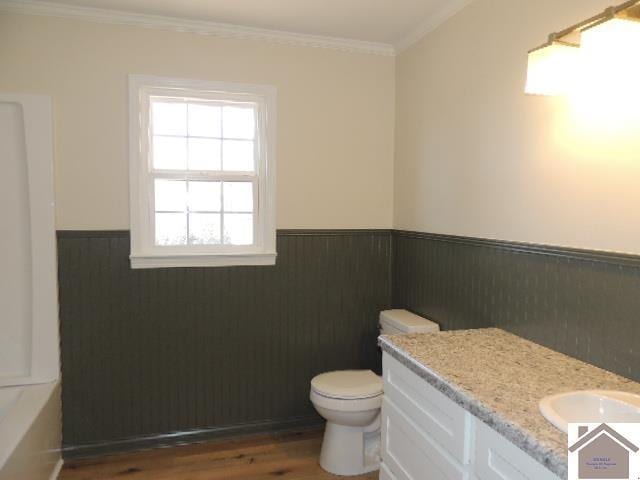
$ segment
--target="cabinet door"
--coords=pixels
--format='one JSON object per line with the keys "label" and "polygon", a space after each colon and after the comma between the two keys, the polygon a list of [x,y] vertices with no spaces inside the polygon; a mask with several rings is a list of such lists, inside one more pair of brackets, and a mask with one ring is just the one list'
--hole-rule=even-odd
{"label": "cabinet door", "polygon": [[389,355],[385,354],[383,359],[384,373],[384,387],[385,397],[390,399],[412,420],[412,424],[430,437],[451,454],[460,463],[465,465],[471,462],[471,436],[469,432],[472,421],[472,415]]}
{"label": "cabinet door", "polygon": [[479,420],[476,420],[475,460],[474,465],[475,474],[478,480],[559,480],[559,478],[513,444]]}
{"label": "cabinet door", "polygon": [[383,463],[387,465],[397,480],[467,480],[469,471],[461,465],[445,450],[432,439],[416,428],[410,418],[405,415],[391,399],[385,397],[382,412],[383,417],[382,436],[383,440],[382,451]]}

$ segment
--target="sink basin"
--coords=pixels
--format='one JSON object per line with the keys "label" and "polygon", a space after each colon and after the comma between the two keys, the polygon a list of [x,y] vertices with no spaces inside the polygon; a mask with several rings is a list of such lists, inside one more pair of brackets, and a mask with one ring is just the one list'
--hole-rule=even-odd
{"label": "sink basin", "polygon": [[545,418],[556,427],[566,433],[568,429],[568,423],[617,423],[640,422],[640,395],[633,394],[617,391],[591,390],[587,391],[576,391],[549,396],[542,399],[539,404],[540,411]]}

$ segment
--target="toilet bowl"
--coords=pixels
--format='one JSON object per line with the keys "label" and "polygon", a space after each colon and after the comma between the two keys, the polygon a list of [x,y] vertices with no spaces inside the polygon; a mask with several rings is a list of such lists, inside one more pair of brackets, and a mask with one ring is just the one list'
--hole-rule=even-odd
{"label": "toilet bowl", "polygon": [[310,399],[318,413],[327,420],[325,430],[319,464],[327,471],[336,475],[357,475],[377,470],[379,466],[380,418],[383,395],[382,379],[369,369],[360,371],[341,371],[322,374],[312,380]]}
{"label": "toilet bowl", "polygon": [[[371,370],[346,370],[325,373],[315,376],[311,382],[310,399],[316,410],[327,421],[320,456],[320,466],[331,474],[346,476],[359,475],[380,469],[380,447],[381,409],[383,398],[383,380]],[[380,313],[380,325],[382,334],[430,333],[439,331],[439,325],[405,310],[388,310]]]}

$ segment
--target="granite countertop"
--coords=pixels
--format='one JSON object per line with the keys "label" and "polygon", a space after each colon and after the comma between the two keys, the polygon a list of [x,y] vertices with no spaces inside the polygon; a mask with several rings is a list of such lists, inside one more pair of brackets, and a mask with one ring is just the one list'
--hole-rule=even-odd
{"label": "granite countertop", "polygon": [[381,336],[379,340],[382,349],[454,401],[516,445],[561,478],[567,478],[567,435],[553,426],[539,412],[539,400],[548,395],[577,390],[601,389],[606,390],[619,390],[640,394],[640,384],[495,328],[444,332],[432,334],[418,334]]}

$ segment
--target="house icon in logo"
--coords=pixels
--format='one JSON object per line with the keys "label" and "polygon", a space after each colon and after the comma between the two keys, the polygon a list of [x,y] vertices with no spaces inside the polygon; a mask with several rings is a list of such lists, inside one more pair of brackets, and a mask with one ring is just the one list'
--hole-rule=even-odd
{"label": "house icon in logo", "polygon": [[579,427],[579,438],[577,442],[568,448],[571,453],[578,452],[579,460],[578,476],[579,480],[607,479],[629,479],[630,454],[638,452],[639,448],[606,424],[602,424],[590,432],[587,427]]}

